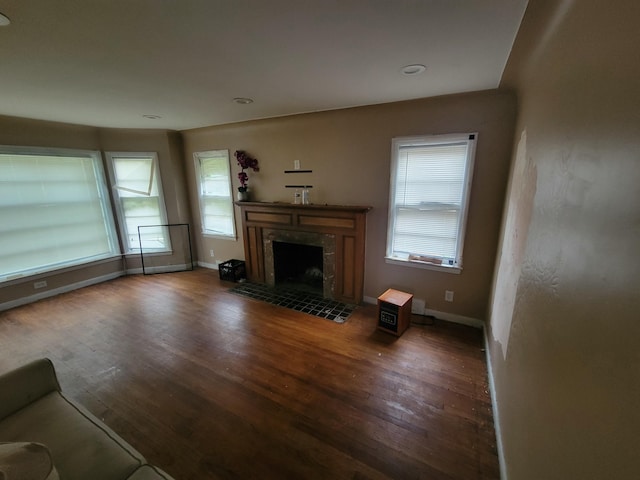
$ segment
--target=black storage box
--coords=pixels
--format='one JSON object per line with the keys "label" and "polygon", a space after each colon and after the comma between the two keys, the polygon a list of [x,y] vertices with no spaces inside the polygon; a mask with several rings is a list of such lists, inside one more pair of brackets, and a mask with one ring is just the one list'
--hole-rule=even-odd
{"label": "black storage box", "polygon": [[220,279],[224,281],[228,281],[237,282],[246,279],[245,261],[233,259],[219,264],[219,275]]}

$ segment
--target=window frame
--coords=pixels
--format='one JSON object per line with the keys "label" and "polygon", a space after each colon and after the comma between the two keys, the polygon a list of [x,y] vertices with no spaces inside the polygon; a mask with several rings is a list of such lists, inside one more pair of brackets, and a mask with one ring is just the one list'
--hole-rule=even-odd
{"label": "window frame", "polygon": [[168,218],[162,185],[162,181],[157,152],[139,152],[117,151],[107,151],[105,153],[115,207],[117,220],[120,234],[120,241],[125,255],[140,255],[141,250],[146,254],[164,254],[172,252],[172,248],[171,241],[168,229],[164,228],[164,236],[166,240],[166,246],[163,248],[145,248],[132,246],[129,241],[129,236],[133,235],[138,238],[138,229],[134,232],[128,232],[125,213],[122,200],[116,178],[114,161],[118,158],[150,158],[152,162],[152,175],[151,182],[155,183],[155,188],[157,189],[160,221],[159,225],[168,225]]}
{"label": "window frame", "polygon": [[[230,240],[237,240],[237,232],[233,191],[233,185],[231,177],[230,153],[228,149],[213,149],[204,151],[194,152],[193,156],[195,168],[195,176],[198,198],[198,204],[200,219],[201,234],[206,237],[216,238]],[[225,234],[208,229],[205,224],[205,209],[204,200],[207,196],[203,195],[203,188],[204,184],[202,174],[201,161],[206,157],[215,156],[221,152],[225,153],[227,160],[225,163],[227,168],[227,177],[229,188],[229,193],[228,200],[231,213],[230,217],[232,230],[231,234]]]}
{"label": "window frame", "polygon": [[106,251],[102,253],[88,256],[76,257],[70,260],[54,262],[14,271],[6,274],[0,274],[0,284],[11,282],[25,278],[68,269],[79,268],[85,265],[111,260],[122,255],[115,224],[111,201],[108,188],[102,155],[100,151],[91,150],[49,147],[40,147],[9,145],[0,145],[0,154],[27,156],[59,157],[66,158],[90,158],[92,162],[97,198],[105,233],[104,240],[108,246]]}
{"label": "window frame", "polygon": [[[478,132],[468,133],[424,135],[392,138],[391,160],[387,239],[385,255],[385,263],[420,268],[456,274],[460,274],[463,269],[463,251],[465,239],[475,160],[476,147],[478,138]],[[395,201],[398,169],[400,150],[405,147],[435,146],[460,142],[467,142],[467,152],[463,182],[462,199],[460,203],[460,213],[458,219],[456,239],[456,254],[452,264],[437,263],[438,256],[433,254],[434,262],[398,257],[393,254],[395,223],[396,225],[396,205]]]}

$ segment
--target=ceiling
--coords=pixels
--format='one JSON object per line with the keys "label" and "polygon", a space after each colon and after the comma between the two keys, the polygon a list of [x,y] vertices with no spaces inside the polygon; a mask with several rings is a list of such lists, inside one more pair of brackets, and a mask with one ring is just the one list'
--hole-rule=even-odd
{"label": "ceiling", "polygon": [[[0,27],[0,114],[5,115],[106,127],[184,129],[307,112],[311,112],[497,88],[528,0],[56,0],[0,0],[0,12],[12,20],[10,26]],[[426,72],[408,77],[400,71],[407,64],[425,64]],[[249,97],[255,101],[245,106],[233,102],[234,97]],[[149,120],[145,115],[162,117]]]}

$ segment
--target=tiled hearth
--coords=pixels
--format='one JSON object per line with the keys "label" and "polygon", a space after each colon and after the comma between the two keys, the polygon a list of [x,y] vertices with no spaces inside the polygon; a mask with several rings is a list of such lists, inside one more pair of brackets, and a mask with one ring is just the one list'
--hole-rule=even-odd
{"label": "tiled hearth", "polygon": [[332,300],[324,298],[319,295],[295,289],[280,287],[270,287],[264,284],[242,283],[232,289],[232,292],[305,313],[330,320],[339,323],[344,323],[355,309],[356,305],[345,304]]}

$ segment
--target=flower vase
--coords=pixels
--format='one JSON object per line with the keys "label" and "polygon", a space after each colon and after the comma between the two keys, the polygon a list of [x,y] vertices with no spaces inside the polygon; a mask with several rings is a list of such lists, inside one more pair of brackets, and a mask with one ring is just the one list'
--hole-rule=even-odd
{"label": "flower vase", "polygon": [[249,193],[246,189],[245,191],[238,191],[237,194],[237,201],[241,202],[245,202],[249,200]]}

